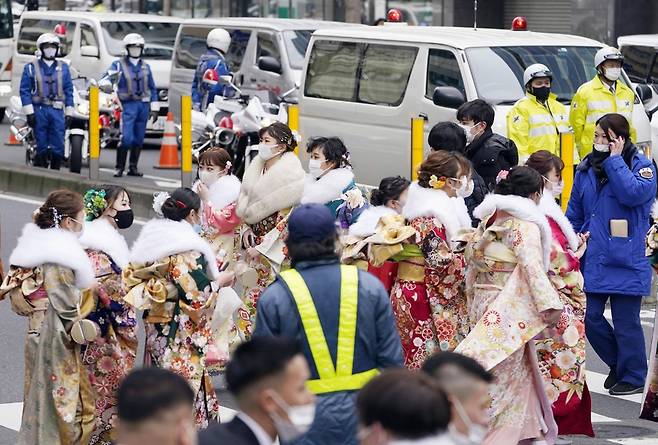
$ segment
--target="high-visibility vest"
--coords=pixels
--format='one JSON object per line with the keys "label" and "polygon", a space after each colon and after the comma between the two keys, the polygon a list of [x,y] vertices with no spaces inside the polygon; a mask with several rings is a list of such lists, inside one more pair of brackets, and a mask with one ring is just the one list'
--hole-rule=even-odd
{"label": "high-visibility vest", "polygon": [[[34,73],[35,85],[35,89],[32,95],[32,102],[36,104],[53,106],[55,108],[63,109],[65,100],[63,88],[63,69],[60,61],[54,61],[55,67],[55,71],[54,75],[48,76],[44,76],[39,63],[36,61],[30,64]],[[46,95],[44,82],[49,84],[48,90],[49,94]],[[53,88],[53,83],[56,83],[56,88]]]}
{"label": "high-visibility vest", "polygon": [[634,92],[621,81],[616,82],[614,95],[610,90],[608,86],[603,83],[597,75],[594,79],[580,86],[572,100],[570,114],[570,121],[574,131],[575,141],[581,158],[591,152],[594,139],[594,133],[598,119],[609,113],[618,113],[624,116],[629,122],[631,133],[631,141],[637,142],[635,129],[632,124],[632,115],[635,98]]}
{"label": "high-visibility vest", "polygon": [[521,165],[533,153],[540,150],[547,150],[560,157],[560,134],[568,132],[569,128],[568,114],[565,106],[557,101],[555,94],[550,94],[545,105],[539,102],[534,95],[527,93],[526,97],[519,99],[507,115],[507,122],[508,138],[514,141],[518,150],[519,158]]}
{"label": "high-visibility vest", "polygon": [[[146,102],[150,102],[151,94],[149,87],[148,78],[150,71],[146,63],[145,64],[142,60],[140,69],[141,77],[130,67],[125,58],[121,58],[120,61],[121,70],[126,82],[126,89],[120,88],[119,87],[118,94],[120,100],[134,100]],[[141,85],[141,92],[137,95],[136,90],[136,85]]]}
{"label": "high-visibility vest", "polygon": [[339,321],[337,345],[337,358],[335,368],[327,343],[311,294],[302,276],[295,269],[290,269],[281,273],[281,277],[287,285],[293,297],[300,315],[303,327],[319,377],[319,379],[309,380],[307,384],[308,390],[315,394],[321,394],[333,392],[359,390],[372,378],[378,374],[378,369],[372,369],[354,374],[353,367],[358,301],[358,269],[353,266],[341,265],[341,287]]}

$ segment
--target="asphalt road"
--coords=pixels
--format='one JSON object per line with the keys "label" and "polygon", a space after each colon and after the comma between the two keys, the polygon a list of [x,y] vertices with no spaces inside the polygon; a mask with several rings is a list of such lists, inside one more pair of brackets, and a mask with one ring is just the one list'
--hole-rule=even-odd
{"label": "asphalt road", "polygon": [[[573,443],[578,445],[609,444],[638,445],[658,444],[658,424],[638,419],[641,396],[611,397],[602,387],[608,369],[588,346],[587,368],[588,385],[592,394],[593,416],[597,438],[573,437]],[[25,320],[11,312],[9,301],[2,301],[0,308],[0,445],[14,444],[20,421],[23,381],[23,346],[26,330]],[[29,221],[30,215],[44,197],[29,197],[0,194],[0,255],[7,266],[9,257],[24,224]],[[149,169],[157,160],[158,150],[145,151],[141,164],[146,173],[159,179],[144,179],[124,178],[128,181],[143,181],[155,185],[156,181],[173,183],[176,179],[177,172]],[[20,148],[0,146],[0,163],[23,163],[23,154]],[[642,318],[646,343],[650,342],[654,321],[655,307],[646,306],[642,313]],[[109,151],[102,154],[101,164],[105,168],[112,169],[114,151]],[[136,224],[124,233],[129,242],[133,241],[141,228],[141,224]],[[234,403],[223,390],[220,394],[220,401],[226,408],[234,408]],[[8,130],[7,125],[3,123],[0,127],[0,145],[5,140]],[[215,379],[216,386],[221,386],[221,379]]]}

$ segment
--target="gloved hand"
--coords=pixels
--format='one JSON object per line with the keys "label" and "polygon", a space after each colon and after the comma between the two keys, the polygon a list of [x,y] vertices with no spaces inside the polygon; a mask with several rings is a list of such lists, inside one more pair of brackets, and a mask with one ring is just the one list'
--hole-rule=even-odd
{"label": "gloved hand", "polygon": [[149,118],[154,124],[158,119],[158,112],[156,111],[151,110],[149,114]]}
{"label": "gloved hand", "polygon": [[193,106],[193,110],[196,111],[200,111],[200,104],[198,103],[194,103]]}
{"label": "gloved hand", "polygon": [[26,115],[27,123],[27,124],[30,128],[34,129],[36,121],[34,112]]}
{"label": "gloved hand", "polygon": [[68,115],[65,115],[65,128],[69,128],[72,120],[72,117]]}

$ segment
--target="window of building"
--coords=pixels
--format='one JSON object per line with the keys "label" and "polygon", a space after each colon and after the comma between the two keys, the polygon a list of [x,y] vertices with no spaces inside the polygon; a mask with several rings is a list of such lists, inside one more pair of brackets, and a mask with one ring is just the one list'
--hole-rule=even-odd
{"label": "window of building", "polygon": [[455,87],[465,95],[464,83],[460,72],[458,63],[454,54],[448,50],[438,49],[429,49],[426,86],[426,97],[431,99],[433,95],[435,88],[441,86],[448,86]]}

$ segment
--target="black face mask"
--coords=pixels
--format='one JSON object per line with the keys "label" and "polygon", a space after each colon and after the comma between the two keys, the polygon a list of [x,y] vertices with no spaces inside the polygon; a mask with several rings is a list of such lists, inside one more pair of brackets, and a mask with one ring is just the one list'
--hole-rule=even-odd
{"label": "black face mask", "polygon": [[128,209],[126,210],[117,210],[116,214],[113,218],[117,225],[118,229],[127,229],[132,225],[134,218],[133,209]]}
{"label": "black face mask", "polygon": [[550,87],[544,87],[532,87],[532,93],[538,100],[543,102],[547,100],[549,96],[551,90]]}

